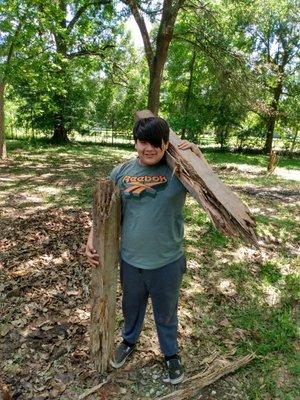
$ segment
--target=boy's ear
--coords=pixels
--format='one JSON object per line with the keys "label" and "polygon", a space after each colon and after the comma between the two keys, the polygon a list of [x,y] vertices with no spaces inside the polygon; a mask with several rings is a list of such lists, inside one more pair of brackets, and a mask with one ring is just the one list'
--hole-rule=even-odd
{"label": "boy's ear", "polygon": [[164,143],[164,149],[167,150],[169,146],[169,141],[165,142]]}

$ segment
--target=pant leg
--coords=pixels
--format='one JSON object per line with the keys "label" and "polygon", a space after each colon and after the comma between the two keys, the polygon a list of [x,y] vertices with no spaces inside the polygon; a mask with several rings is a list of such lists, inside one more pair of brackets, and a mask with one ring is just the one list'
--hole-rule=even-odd
{"label": "pant leg", "polygon": [[120,264],[121,280],[121,284],[123,292],[122,303],[122,307],[124,320],[124,324],[121,337],[130,343],[136,343],[138,339],[142,329],[149,293],[147,288],[142,278],[142,270],[131,265],[122,260],[121,260]]}
{"label": "pant leg", "polygon": [[183,274],[186,269],[186,261],[184,255],[180,259],[156,270],[148,271],[142,271],[145,276],[145,281],[149,290],[152,303],[154,317],[160,346],[162,353],[166,356],[170,356],[178,352],[177,332],[178,332],[178,318],[177,316],[179,292]]}

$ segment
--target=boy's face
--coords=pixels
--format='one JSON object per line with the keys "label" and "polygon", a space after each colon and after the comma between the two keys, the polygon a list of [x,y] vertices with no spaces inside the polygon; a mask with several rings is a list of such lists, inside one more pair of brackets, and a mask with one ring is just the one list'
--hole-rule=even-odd
{"label": "boy's face", "polygon": [[163,157],[168,147],[169,142],[164,143],[166,142],[163,141],[161,149],[160,147],[154,147],[153,145],[146,141],[137,139],[135,143],[135,148],[137,151],[139,157],[139,161],[141,165],[149,165],[149,166],[157,164]]}

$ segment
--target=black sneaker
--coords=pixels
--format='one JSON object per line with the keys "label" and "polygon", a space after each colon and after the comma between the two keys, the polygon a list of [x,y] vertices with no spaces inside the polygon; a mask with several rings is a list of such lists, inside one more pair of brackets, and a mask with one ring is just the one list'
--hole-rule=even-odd
{"label": "black sneaker", "polygon": [[111,366],[115,368],[119,368],[124,365],[125,362],[128,357],[133,351],[135,346],[129,346],[123,342],[119,344],[115,350],[113,357],[113,359],[110,359],[109,362]]}
{"label": "black sneaker", "polygon": [[167,367],[168,377],[163,381],[165,382],[169,382],[173,384],[177,384],[183,381],[184,375],[183,367],[181,361],[179,357],[175,357],[171,359],[166,361],[165,360],[166,369]]}

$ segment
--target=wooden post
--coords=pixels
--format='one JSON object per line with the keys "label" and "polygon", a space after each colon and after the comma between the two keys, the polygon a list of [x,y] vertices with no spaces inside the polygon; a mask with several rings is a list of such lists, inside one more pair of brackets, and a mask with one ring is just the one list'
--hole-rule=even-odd
{"label": "wooden post", "polygon": [[118,187],[110,180],[104,179],[100,179],[97,183],[94,193],[93,210],[93,245],[99,255],[99,266],[92,269],[91,295],[91,352],[96,367],[99,372],[105,372],[107,368],[114,342],[115,319],[117,276],[117,271],[119,252],[120,214],[120,197]]}
{"label": "wooden post", "polygon": [[274,172],[278,162],[278,158],[277,153],[273,150],[272,149],[269,155],[269,159],[268,162],[267,171],[268,175],[270,175]]}

